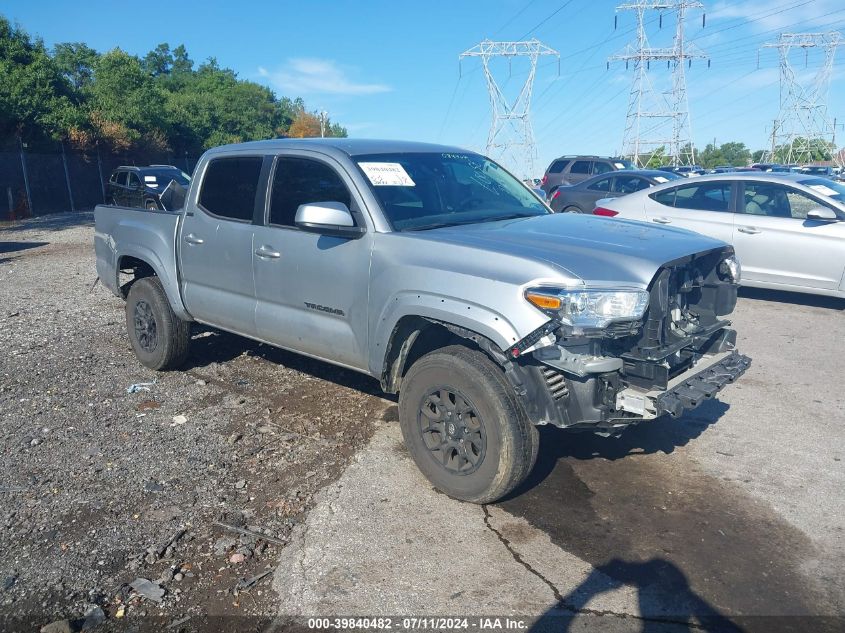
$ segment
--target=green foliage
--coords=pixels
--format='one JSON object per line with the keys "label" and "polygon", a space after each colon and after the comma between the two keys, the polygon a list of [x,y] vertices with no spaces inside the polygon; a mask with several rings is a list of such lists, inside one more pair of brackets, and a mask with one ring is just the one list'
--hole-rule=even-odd
{"label": "green foliage", "polygon": [[[222,68],[213,57],[196,67],[183,44],[172,49],[168,43],[161,43],[141,59],[116,48],[101,55],[83,43],[60,43],[49,52],[40,40],[34,39],[0,15],[0,135],[65,140],[80,148],[101,142],[115,149],[155,149],[196,154],[214,145],[285,136],[297,119],[312,117],[301,98],[278,97],[266,86],[240,79],[233,70]],[[345,127],[327,121],[327,135],[346,136]],[[313,134],[313,126],[307,126],[307,134]]]}
{"label": "green foliage", "polygon": [[807,163],[818,161],[831,161],[837,149],[832,143],[820,138],[810,139],[799,137],[792,142],[791,147],[787,144],[777,146],[775,149],[775,160],[784,164],[788,162]]}

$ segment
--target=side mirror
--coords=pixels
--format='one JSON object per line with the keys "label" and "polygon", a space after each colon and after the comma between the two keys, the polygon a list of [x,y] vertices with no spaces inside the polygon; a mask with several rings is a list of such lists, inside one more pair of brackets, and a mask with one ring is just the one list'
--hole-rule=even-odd
{"label": "side mirror", "polygon": [[813,209],[808,212],[806,218],[807,220],[824,221],[834,221],[838,220],[838,217],[834,211],[826,207],[819,207]]}
{"label": "side mirror", "polygon": [[355,239],[365,234],[365,229],[354,225],[352,214],[344,203],[336,202],[319,202],[300,205],[297,210],[295,218],[296,226],[305,231],[331,236]]}

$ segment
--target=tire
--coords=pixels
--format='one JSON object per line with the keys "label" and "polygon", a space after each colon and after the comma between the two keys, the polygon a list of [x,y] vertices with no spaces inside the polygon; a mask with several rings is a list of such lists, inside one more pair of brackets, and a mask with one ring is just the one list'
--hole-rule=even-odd
{"label": "tire", "polygon": [[133,283],[129,291],[126,304],[126,317],[127,331],[132,348],[140,362],[147,367],[156,370],[164,370],[176,368],[183,364],[188,357],[190,338],[190,322],[182,320],[174,314],[158,277],[143,277]]}
{"label": "tire", "polygon": [[403,379],[399,402],[399,417],[405,445],[420,470],[438,490],[456,499],[479,504],[491,503],[508,494],[528,476],[536,461],[539,443],[539,432],[530,422],[500,368],[482,352],[457,345],[433,351],[416,361]]}
{"label": "tire", "polygon": [[150,199],[148,199],[145,203],[145,208],[148,210],[159,210],[158,206],[154,200]]}
{"label": "tire", "polygon": [[564,213],[578,213],[580,214],[584,212],[580,209],[580,208],[576,206],[571,205],[566,207],[561,211]]}

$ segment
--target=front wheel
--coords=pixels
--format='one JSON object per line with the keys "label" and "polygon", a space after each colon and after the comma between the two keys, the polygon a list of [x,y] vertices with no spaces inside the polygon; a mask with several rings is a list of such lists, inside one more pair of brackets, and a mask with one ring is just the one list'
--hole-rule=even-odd
{"label": "front wheel", "polygon": [[563,213],[583,213],[583,212],[579,207],[575,206],[568,206],[562,210]]}
{"label": "front wheel", "polygon": [[128,334],[133,350],[142,364],[154,370],[163,370],[176,368],[184,363],[188,356],[190,337],[190,323],[179,318],[173,311],[158,277],[153,276],[140,279],[134,282],[130,288],[126,303],[126,321]]}
{"label": "front wheel", "polygon": [[427,354],[414,363],[403,380],[399,403],[401,428],[406,446],[418,467],[437,489],[454,498],[479,504],[490,503],[508,494],[527,477],[536,460],[539,437],[536,427],[531,424],[501,370],[484,353],[461,346],[451,346]]}

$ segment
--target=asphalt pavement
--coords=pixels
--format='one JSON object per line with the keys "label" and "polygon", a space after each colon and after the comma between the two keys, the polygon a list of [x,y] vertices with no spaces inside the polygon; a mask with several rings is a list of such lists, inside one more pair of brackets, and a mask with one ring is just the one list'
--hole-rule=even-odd
{"label": "asphalt pavement", "polygon": [[514,615],[551,630],[839,630],[845,620],[845,550],[843,534],[845,503],[845,403],[840,386],[845,348],[845,302],[823,298],[743,289],[733,320],[739,335],[739,349],[753,358],[753,366],[743,378],[697,410],[678,420],[660,419],[629,430],[617,439],[544,428],[538,465],[524,486],[499,504],[483,507],[460,503],[434,491],[415,468],[402,444],[394,409],[338,481],[322,491],[305,522],[296,529],[277,570],[273,585],[280,595],[280,621],[296,615]]}

